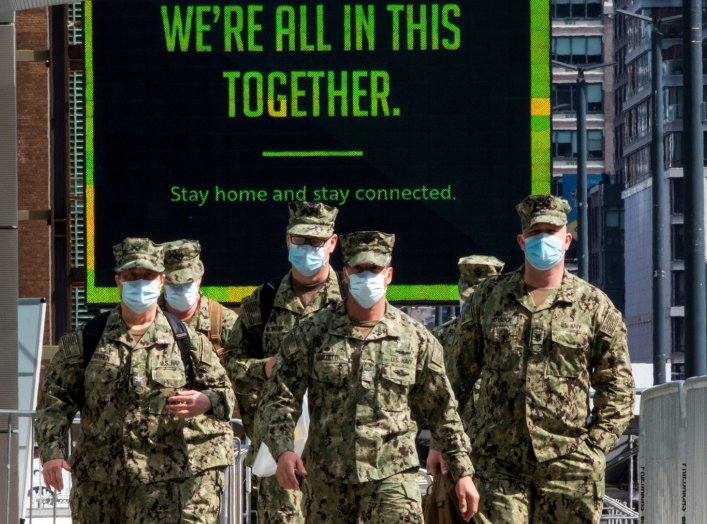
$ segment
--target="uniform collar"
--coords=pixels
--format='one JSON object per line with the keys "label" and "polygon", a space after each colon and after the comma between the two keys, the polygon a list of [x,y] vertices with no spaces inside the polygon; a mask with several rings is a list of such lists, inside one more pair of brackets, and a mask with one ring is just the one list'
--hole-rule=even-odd
{"label": "uniform collar", "polygon": [[[389,338],[401,338],[402,334],[401,325],[401,315],[399,310],[386,301],[386,307],[384,315],[381,319],[372,329],[365,340]],[[346,311],[345,302],[340,302],[335,308],[336,314],[330,325],[329,332],[342,337],[347,337],[360,338],[360,335]]]}
{"label": "uniform collar", "polygon": [[[167,345],[171,342],[170,338],[171,328],[165,316],[158,306],[155,319],[141,338],[138,346],[163,345]],[[107,320],[104,332],[104,337],[108,340],[122,343],[131,347],[135,346],[135,341],[121,315],[119,304],[110,314]]]}
{"label": "uniform collar", "polygon": [[330,267],[328,278],[324,285],[319,291],[314,299],[307,307],[303,309],[301,303],[295,295],[292,289],[292,274],[290,270],[282,279],[275,295],[273,306],[278,308],[285,309],[298,313],[302,313],[313,308],[317,310],[328,305],[343,301],[342,300],[337,272]]}
{"label": "uniform collar", "polygon": [[[578,287],[578,278],[570,273],[565,269],[563,273],[563,277],[560,285],[552,304],[560,302],[567,303],[572,303],[578,300],[579,296]],[[517,271],[512,274],[509,280],[509,293],[513,294],[518,301],[521,302],[527,297],[527,287],[523,277],[525,269],[521,266]]]}

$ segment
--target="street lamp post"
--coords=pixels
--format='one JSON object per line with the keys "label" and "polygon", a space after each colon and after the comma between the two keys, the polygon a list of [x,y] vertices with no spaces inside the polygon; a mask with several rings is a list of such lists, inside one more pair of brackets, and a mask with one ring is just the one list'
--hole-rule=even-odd
{"label": "street lamp post", "polygon": [[670,242],[668,226],[670,222],[667,181],[664,172],[664,150],[663,146],[664,120],[662,42],[661,23],[676,20],[681,16],[673,16],[655,20],[646,16],[618,9],[615,13],[652,24],[651,37],[651,81],[653,109],[651,151],[652,193],[652,239],[653,245],[652,262],[653,266],[652,283],[653,347],[653,370],[654,384],[658,385],[667,382],[665,367],[668,345],[666,323],[666,316],[668,308],[670,264]]}
{"label": "street lamp post", "polygon": [[615,64],[613,62],[579,66],[559,61],[553,60],[553,64],[569,69],[577,71],[577,84],[579,99],[576,128],[577,132],[577,199],[578,273],[579,277],[587,281],[589,280],[588,267],[589,250],[588,245],[588,215],[587,192],[587,87],[584,72],[605,67]]}
{"label": "street lamp post", "polygon": [[707,374],[707,332],[705,326],[707,315],[707,299],[705,285],[704,164],[702,97],[702,0],[683,0],[683,15],[684,25],[683,46],[685,59],[684,88],[684,154],[685,208],[684,212],[685,230],[685,281],[686,285],[685,316],[685,364],[686,378]]}

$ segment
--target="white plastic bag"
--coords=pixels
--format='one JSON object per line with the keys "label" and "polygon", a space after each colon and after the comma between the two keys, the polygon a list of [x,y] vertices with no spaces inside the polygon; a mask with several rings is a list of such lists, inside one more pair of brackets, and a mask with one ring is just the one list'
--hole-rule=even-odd
{"label": "white plastic bag", "polygon": [[[295,427],[294,436],[294,452],[301,458],[308,436],[309,420],[307,393],[305,392],[302,403],[302,412]],[[252,469],[252,473],[260,477],[265,477],[275,475],[277,465],[271,454],[269,449],[266,444],[262,441],[256,455]]]}

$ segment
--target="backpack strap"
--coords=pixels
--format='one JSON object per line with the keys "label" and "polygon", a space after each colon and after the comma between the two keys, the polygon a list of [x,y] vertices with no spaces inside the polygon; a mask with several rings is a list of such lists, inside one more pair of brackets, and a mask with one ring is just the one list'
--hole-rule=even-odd
{"label": "backpack strap", "polygon": [[83,331],[83,354],[84,370],[92,358],[95,352],[97,345],[101,338],[111,311],[106,311],[95,316],[85,324]]}
{"label": "backpack strap", "polygon": [[209,299],[208,304],[210,323],[209,338],[212,344],[214,350],[219,357],[220,358],[223,352],[223,346],[221,341],[222,329],[222,320],[223,306],[217,301]]}
{"label": "backpack strap", "polygon": [[275,296],[283,277],[281,277],[267,282],[262,286],[259,296],[259,302],[261,319],[263,326],[267,323],[273,308]]}
{"label": "backpack strap", "polygon": [[193,385],[195,381],[195,372],[191,355],[191,343],[188,331],[186,325],[180,320],[168,311],[162,310],[171,328],[180,351],[181,356],[185,369],[186,378],[189,385]]}
{"label": "backpack strap", "polygon": [[347,289],[343,281],[343,271],[336,271],[337,276],[338,278],[339,290],[343,301],[345,302],[347,295]]}

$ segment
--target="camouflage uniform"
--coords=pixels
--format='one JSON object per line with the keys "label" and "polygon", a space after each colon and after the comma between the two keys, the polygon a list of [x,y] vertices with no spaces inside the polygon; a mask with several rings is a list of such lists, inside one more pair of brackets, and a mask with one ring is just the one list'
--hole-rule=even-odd
{"label": "camouflage uniform", "polygon": [[[472,458],[477,469],[475,480],[481,497],[479,512],[474,519],[481,523],[599,522],[602,504],[605,456],[632,418],[634,390],[624,323],[619,312],[604,293],[586,282],[566,272],[559,287],[538,307],[533,304],[524,280],[523,268],[515,272],[490,278],[478,287],[462,313],[457,352],[455,391],[461,404],[468,402],[476,381],[480,380],[480,389],[468,430],[473,445]],[[533,223],[566,224],[567,203],[556,197],[528,197],[519,206],[523,231]],[[596,390],[593,410],[589,410],[589,386]]]}
{"label": "camouflage uniform", "polygon": [[[261,391],[267,381],[265,374],[265,365],[269,358],[277,354],[286,335],[304,319],[309,317],[318,311],[342,301],[339,279],[335,271],[330,270],[328,280],[306,307],[293,292],[291,271],[287,273],[281,280],[275,292],[272,308],[268,318],[263,318],[260,308],[261,294],[267,283],[260,286],[242,302],[239,316],[225,345],[225,365],[237,390],[236,394],[246,432],[251,438],[251,449],[257,452],[261,442],[260,432],[253,425]],[[280,522],[294,524],[303,522],[301,511],[301,493],[284,490],[279,486],[275,476],[258,478],[258,512],[260,521],[265,523]],[[321,204],[311,204],[304,202],[288,203],[289,215],[288,234],[326,238],[333,235],[337,209]],[[256,453],[250,452],[247,460],[251,466]]]}
{"label": "camouflage uniform", "polygon": [[[43,393],[38,407],[36,428],[40,457],[43,462],[65,457],[66,434],[77,411],[81,411],[81,434],[70,459],[73,480],[71,502],[74,522],[214,522],[218,516],[221,482],[212,471],[227,466],[232,460],[232,432],[228,424],[222,423],[219,431],[204,431],[203,420],[228,422],[235,400],[228,378],[205,336],[190,331],[191,354],[196,374],[195,384],[188,385],[182,357],[167,319],[158,308],[154,322],[136,343],[117,306],[110,314],[102,336],[90,361],[84,364],[83,331],[69,332],[60,339],[59,350],[48,368]],[[148,241],[148,245],[138,239],[128,239],[116,247],[117,273],[137,266],[162,272],[162,249]],[[170,415],[165,401],[178,390],[190,386],[208,396],[212,407],[208,414],[184,420]],[[184,502],[195,494],[203,494],[194,514],[183,513]],[[197,453],[187,444],[199,435],[204,440]]]}
{"label": "camouflage uniform", "polygon": [[[194,331],[198,331],[209,337],[223,363],[223,351],[216,348],[216,346],[223,348],[229,338],[234,325],[238,316],[235,312],[202,294],[199,300],[199,306],[192,316],[183,322]],[[163,244],[165,251],[164,261],[165,267],[166,284],[183,284],[191,282],[202,277],[204,273],[204,267],[199,255],[201,250],[199,242],[192,240],[181,240]],[[210,303],[214,303],[221,307],[221,333],[218,341],[212,335],[212,330],[210,309]],[[165,298],[162,294],[158,303],[161,308],[165,307]]]}
{"label": "camouflage uniform", "polygon": [[[200,294],[199,304],[191,317],[183,321],[192,330],[203,334],[209,339],[215,352],[221,359],[225,343],[237,318],[237,314],[214,300]],[[179,240],[163,244],[164,252],[165,278],[166,285],[181,285],[193,282],[204,276],[204,265],[200,258],[201,246],[197,240]],[[204,436],[225,434],[226,427],[230,428],[230,422],[218,420],[205,414],[192,418],[190,423],[197,431],[185,432],[190,456],[203,452],[209,452],[213,445]],[[203,485],[201,490],[194,492],[192,497],[184,507],[184,513],[191,515],[199,515],[210,504],[218,503],[214,507],[220,507],[220,496],[218,502],[212,498],[223,492],[226,466],[213,470],[215,486]],[[211,309],[216,306],[220,320],[220,326],[214,326]],[[166,308],[166,299],[163,293],[157,304],[162,308]],[[211,480],[211,477],[205,477],[205,481]]]}
{"label": "camouflage uniform", "polygon": [[[460,278],[458,283],[459,295],[462,304],[468,302],[476,287],[488,277],[501,273],[505,264],[493,256],[477,255],[470,255],[459,259],[457,264],[460,272]],[[445,361],[445,366],[449,380],[453,383],[453,377],[455,358],[453,349],[455,347],[453,343],[457,335],[457,316],[434,328],[432,332],[444,349]]]}
{"label": "camouflage uniform", "polygon": [[[456,403],[445,374],[441,346],[419,323],[387,303],[383,318],[366,334],[359,331],[348,315],[345,303],[323,310],[303,321],[286,338],[263,399],[257,420],[270,429],[265,439],[275,458],[293,449],[294,425],[300,413],[302,395],[308,390],[310,421],[309,434],[303,457],[308,473],[304,486],[304,506],[307,522],[421,522],[420,493],[414,480],[419,464],[415,447],[417,424],[429,424],[449,462],[450,469],[455,479],[473,472],[468,456],[469,444],[456,411]],[[347,265],[356,265],[356,254],[371,247],[371,231],[343,236],[342,243]],[[391,235],[377,245],[390,254],[393,235]]]}

